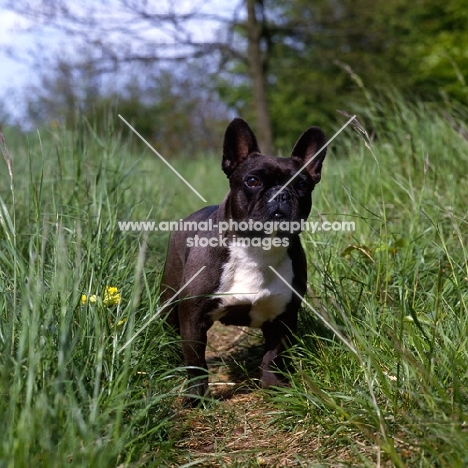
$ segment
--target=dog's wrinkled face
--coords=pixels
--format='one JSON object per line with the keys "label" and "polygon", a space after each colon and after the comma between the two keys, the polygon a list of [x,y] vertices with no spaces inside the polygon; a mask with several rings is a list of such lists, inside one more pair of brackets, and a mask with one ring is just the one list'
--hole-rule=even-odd
{"label": "dog's wrinkled face", "polygon": [[311,208],[311,194],[314,187],[314,182],[308,173],[304,171],[298,175],[285,187],[286,183],[300,171],[303,165],[301,160],[294,158],[279,158],[252,153],[246,159],[233,173],[230,178],[231,192],[237,201],[233,205],[232,217],[237,221],[250,219],[264,222],[269,221],[299,221],[307,218]]}
{"label": "dog's wrinkled face", "polygon": [[311,194],[314,187],[320,180],[322,164],[326,153],[324,146],[326,141],[323,131],[317,127],[311,127],[299,138],[289,158],[281,158],[261,154],[254,134],[248,125],[242,119],[235,119],[227,128],[224,142],[223,169],[230,181],[230,190],[227,201],[228,216],[237,222],[244,221],[278,222],[280,227],[282,221],[297,222],[307,219],[312,205]]}

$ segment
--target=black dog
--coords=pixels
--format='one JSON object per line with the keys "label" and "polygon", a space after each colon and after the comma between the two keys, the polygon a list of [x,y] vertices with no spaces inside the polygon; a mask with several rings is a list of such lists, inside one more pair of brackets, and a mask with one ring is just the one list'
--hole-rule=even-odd
{"label": "black dog", "polygon": [[[175,297],[169,307],[168,322],[181,334],[184,358],[191,379],[188,402],[194,403],[198,397],[206,394],[208,386],[207,368],[205,354],[208,330],[216,319],[227,325],[261,327],[265,340],[265,350],[261,366],[260,384],[264,387],[283,383],[273,369],[284,365],[280,354],[290,342],[297,325],[297,315],[301,300],[269,267],[273,267],[302,297],[306,290],[307,268],[305,255],[299,239],[300,222],[307,219],[312,205],[311,195],[315,185],[320,181],[322,164],[326,153],[325,148],[314,157],[326,143],[325,135],[319,127],[312,127],[305,131],[295,145],[290,158],[280,158],[261,154],[254,133],[244,120],[237,118],[230,123],[224,137],[222,168],[229,179],[230,190],[220,205],[205,207],[183,220],[190,230],[172,232],[167,259],[162,281],[162,303],[166,303],[178,291],[204,266],[203,271]],[[269,227],[262,230],[261,225]],[[284,186],[296,174],[292,181]],[[290,228],[295,222],[295,229]]]}

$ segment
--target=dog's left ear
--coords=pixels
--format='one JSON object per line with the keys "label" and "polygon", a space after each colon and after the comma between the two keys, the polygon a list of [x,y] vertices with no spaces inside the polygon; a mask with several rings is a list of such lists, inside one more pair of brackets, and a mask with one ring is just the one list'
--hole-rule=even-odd
{"label": "dog's left ear", "polygon": [[[322,164],[325,157],[327,148],[323,148],[326,143],[326,138],[324,132],[318,127],[309,127],[301,136],[296,143],[292,151],[291,158],[297,158],[301,160],[303,164],[308,163],[306,169],[314,182],[317,183],[320,181],[321,175]],[[320,153],[317,152],[321,149]]]}
{"label": "dog's left ear", "polygon": [[228,126],[225,133],[223,147],[222,169],[228,177],[234,172],[235,168],[245,160],[249,154],[256,152],[260,152],[256,138],[252,130],[245,120],[236,117]]}

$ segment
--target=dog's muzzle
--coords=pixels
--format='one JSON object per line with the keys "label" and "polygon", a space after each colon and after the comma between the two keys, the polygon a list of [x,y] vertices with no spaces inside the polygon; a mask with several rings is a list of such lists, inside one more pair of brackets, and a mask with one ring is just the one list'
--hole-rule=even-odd
{"label": "dog's muzzle", "polygon": [[[287,188],[279,193],[273,200],[268,203],[268,214],[271,220],[288,220],[292,217],[293,205],[292,196]],[[278,191],[284,187],[279,186],[271,189],[267,194],[270,200]]]}

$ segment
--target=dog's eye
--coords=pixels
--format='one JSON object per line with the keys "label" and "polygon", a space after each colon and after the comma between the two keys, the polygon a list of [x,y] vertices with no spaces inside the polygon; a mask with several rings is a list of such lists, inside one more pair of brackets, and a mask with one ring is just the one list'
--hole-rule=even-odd
{"label": "dog's eye", "polygon": [[297,184],[297,189],[305,192],[309,190],[309,184],[305,181],[299,181]]}
{"label": "dog's eye", "polygon": [[261,184],[260,180],[256,177],[252,176],[246,178],[245,182],[247,186],[252,188],[260,186]]}

